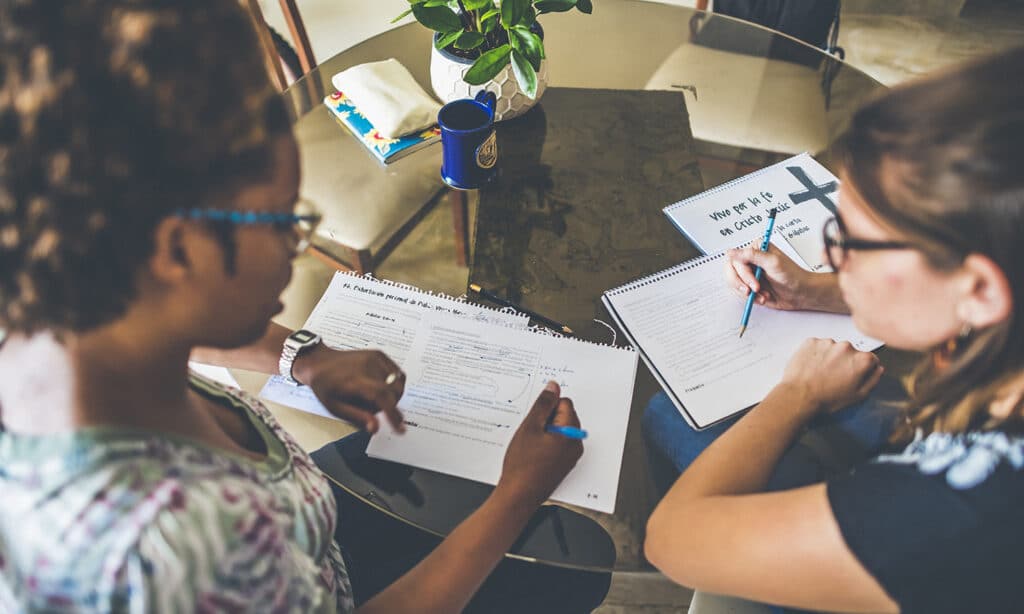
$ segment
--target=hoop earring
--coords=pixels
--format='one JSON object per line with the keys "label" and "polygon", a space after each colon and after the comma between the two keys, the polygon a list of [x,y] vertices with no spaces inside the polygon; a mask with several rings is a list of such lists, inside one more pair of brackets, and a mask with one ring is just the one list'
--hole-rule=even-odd
{"label": "hoop earring", "polygon": [[958,334],[954,337],[948,340],[935,351],[933,359],[935,367],[941,371],[949,367],[957,353],[961,350],[964,344],[973,332],[972,326],[968,323],[964,322]]}

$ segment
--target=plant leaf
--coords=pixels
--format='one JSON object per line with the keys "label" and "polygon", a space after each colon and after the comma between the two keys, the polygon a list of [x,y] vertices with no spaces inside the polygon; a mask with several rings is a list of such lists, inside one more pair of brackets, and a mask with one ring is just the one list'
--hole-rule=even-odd
{"label": "plant leaf", "polygon": [[460,34],[455,42],[455,47],[459,49],[466,50],[473,49],[483,44],[485,40],[485,38],[483,34],[476,32],[464,32]]}
{"label": "plant leaf", "polygon": [[518,26],[510,30],[513,47],[527,58],[535,70],[539,71],[542,58],[544,53],[542,39],[527,28],[522,26]]}
{"label": "plant leaf", "polygon": [[513,71],[520,86],[525,94],[531,99],[535,99],[538,85],[536,72],[531,64],[522,54],[513,49],[511,56]]}
{"label": "plant leaf", "polygon": [[392,24],[396,23],[412,13],[412,9],[410,8],[403,12],[398,16],[391,20]]}
{"label": "plant leaf", "polygon": [[540,13],[563,12],[570,10],[576,5],[577,0],[538,0],[534,6]]}
{"label": "plant leaf", "polygon": [[448,0],[426,0],[420,4],[425,7],[448,6]]}
{"label": "plant leaf", "polygon": [[430,7],[426,7],[422,5],[413,5],[411,9],[417,21],[426,27],[432,30],[445,33],[463,29],[463,25],[458,16],[450,9],[445,6]]}
{"label": "plant leaf", "polygon": [[463,0],[463,5],[467,11],[478,10],[494,6],[493,0]]}
{"label": "plant leaf", "polygon": [[500,17],[496,15],[493,15],[481,21],[481,32],[486,35],[493,31],[498,24]]}
{"label": "plant leaf", "polygon": [[486,18],[481,20],[481,31],[486,35],[493,31],[499,23],[500,17],[497,13],[495,13]]}
{"label": "plant leaf", "polygon": [[511,49],[510,45],[506,44],[483,53],[473,64],[464,77],[465,82],[472,85],[481,85],[493,79],[510,61],[509,57]]}
{"label": "plant leaf", "polygon": [[502,0],[500,7],[502,24],[506,29],[515,26],[522,20],[530,6],[530,0]]}
{"label": "plant leaf", "polygon": [[587,14],[591,14],[593,10],[592,0],[577,0],[576,4],[576,8],[581,12]]}
{"label": "plant leaf", "polygon": [[440,50],[446,49],[450,45],[456,41],[464,32],[458,30],[443,34],[436,40],[435,47]]}

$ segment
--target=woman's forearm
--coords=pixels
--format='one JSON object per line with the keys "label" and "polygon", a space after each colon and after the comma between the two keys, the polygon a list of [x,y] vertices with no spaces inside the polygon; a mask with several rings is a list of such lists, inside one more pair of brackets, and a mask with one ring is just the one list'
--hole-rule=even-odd
{"label": "woman's forearm", "polygon": [[279,360],[285,339],[293,331],[272,321],[263,336],[253,343],[237,348],[226,349],[203,347],[194,348],[189,359],[202,363],[226,367],[244,369],[264,373],[277,373]]}
{"label": "woman's forearm", "polygon": [[678,479],[652,515],[651,522],[656,523],[661,516],[672,516],[672,509],[696,498],[713,496],[747,494],[763,490],[782,455],[799,434],[804,425],[817,409],[798,388],[782,384],[773,389],[763,401],[724,433],[703,452]]}

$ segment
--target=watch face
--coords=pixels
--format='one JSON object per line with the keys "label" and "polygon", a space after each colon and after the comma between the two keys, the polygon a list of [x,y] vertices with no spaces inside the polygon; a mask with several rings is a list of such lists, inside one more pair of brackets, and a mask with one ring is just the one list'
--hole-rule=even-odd
{"label": "watch face", "polygon": [[290,337],[299,343],[304,344],[309,342],[316,338],[316,334],[306,330],[298,330],[291,334]]}

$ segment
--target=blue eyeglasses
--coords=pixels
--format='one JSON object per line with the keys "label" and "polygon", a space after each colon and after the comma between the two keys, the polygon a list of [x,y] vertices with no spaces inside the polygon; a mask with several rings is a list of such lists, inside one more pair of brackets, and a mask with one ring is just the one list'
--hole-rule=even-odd
{"label": "blue eyeglasses", "polygon": [[292,230],[294,239],[294,251],[296,255],[303,253],[309,247],[317,227],[322,219],[322,215],[310,201],[300,198],[296,203],[293,213],[259,212],[204,208],[181,209],[175,212],[176,217],[190,220],[220,222],[241,226],[256,225],[268,225],[280,230]]}

